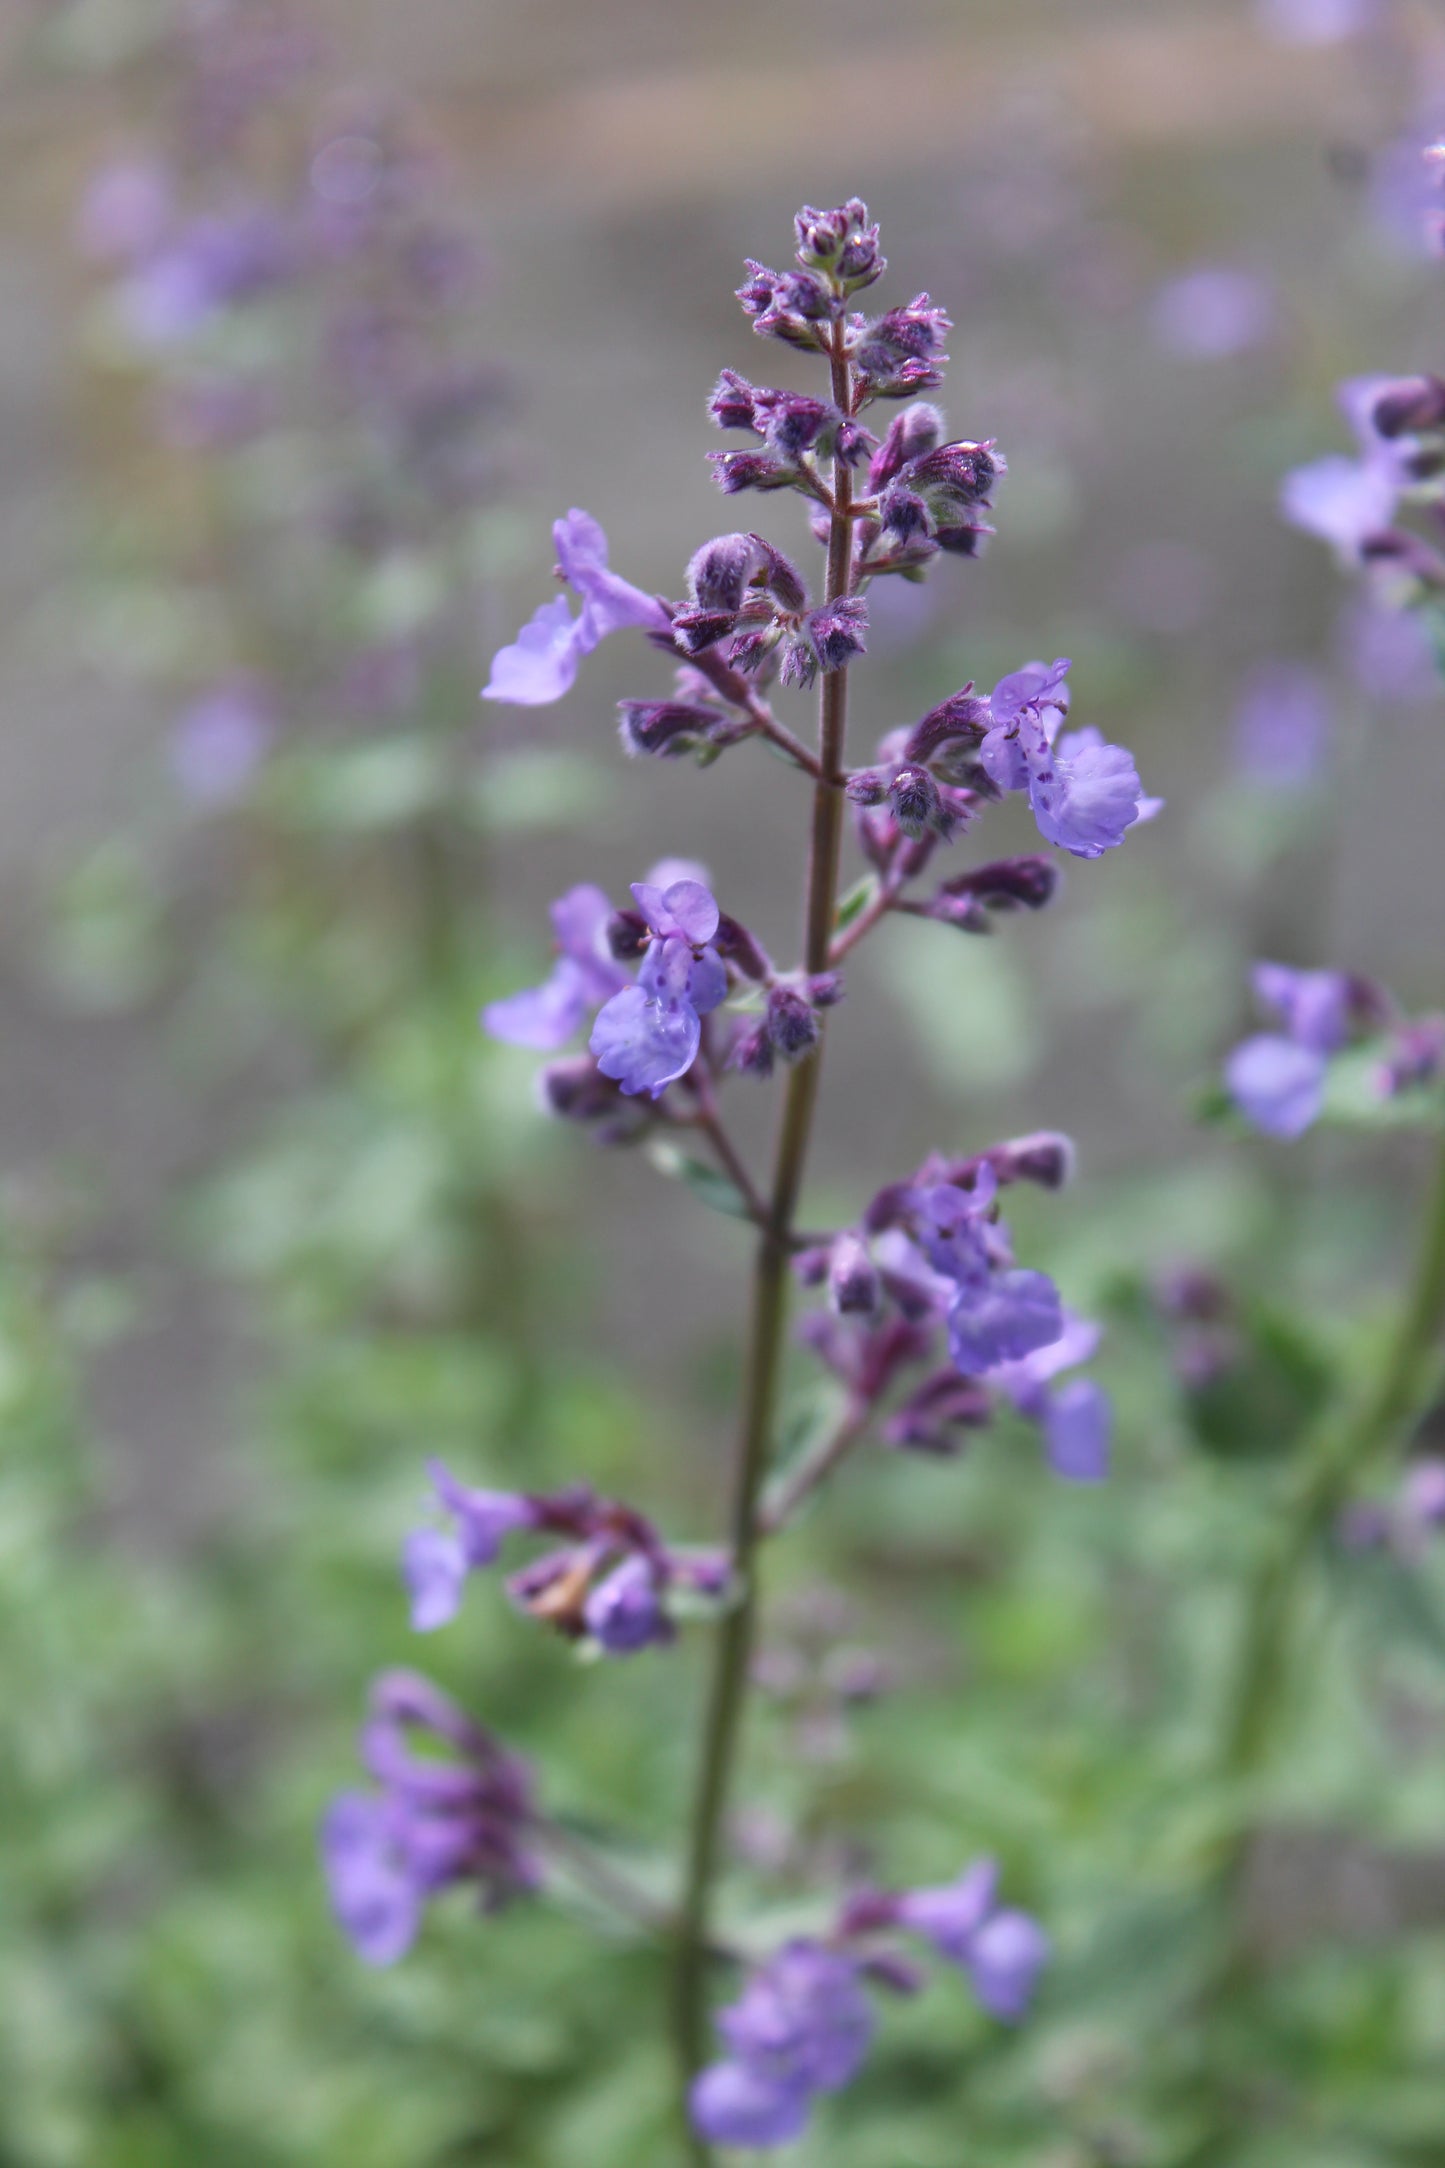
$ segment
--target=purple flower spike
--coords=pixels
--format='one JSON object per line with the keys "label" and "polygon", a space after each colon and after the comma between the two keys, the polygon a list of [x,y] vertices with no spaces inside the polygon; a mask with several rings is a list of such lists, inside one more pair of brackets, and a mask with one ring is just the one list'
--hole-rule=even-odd
{"label": "purple flower spike", "polygon": [[1312,1126],[1322,1108],[1327,1062],[1322,1055],[1281,1035],[1262,1034],[1247,1039],[1231,1053],[1225,1068],[1225,1081],[1231,1097],[1244,1117],[1264,1133],[1286,1139],[1297,1138]]}
{"label": "purple flower spike", "polygon": [[482,1025],[495,1039],[539,1051],[556,1051],[579,1030],[589,1014],[627,984],[626,973],[613,961],[607,946],[607,930],[613,915],[610,901],[598,887],[580,883],[550,906],[559,959],[544,984],[492,1003],[482,1012]]}
{"label": "purple flower spike", "polygon": [[579,616],[574,621],[563,596],[538,608],[515,642],[497,652],[483,697],[520,705],[544,705],[561,698],[574,683],[581,658],[593,651],[604,636],[627,626],[666,633],[671,623],[663,604],[609,570],[607,541],[601,526],[588,514],[575,508],[553,526],[560,573],[584,602]]}
{"label": "purple flower spike", "polygon": [[635,1554],[616,1568],[589,1593],[582,1615],[587,1632],[608,1655],[624,1656],[671,1639],[674,1630],[662,1604],[656,1567],[646,1558]]}
{"label": "purple flower spike", "polygon": [[1021,1911],[1005,1910],[994,1913],[973,1936],[967,1962],[977,1999],[992,2016],[1006,2023],[1017,2023],[1027,2014],[1039,1973],[1050,1955],[1050,1940],[1032,1918]]}
{"label": "purple flower spike", "polygon": [[615,994],[599,1012],[589,1044],[601,1071],[630,1095],[646,1092],[655,1098],[692,1065],[701,1039],[701,1019],[726,999],[728,970],[710,943],[721,918],[715,901],[703,882],[687,877],[672,881],[635,884],[632,892],[652,937],[636,983]]}

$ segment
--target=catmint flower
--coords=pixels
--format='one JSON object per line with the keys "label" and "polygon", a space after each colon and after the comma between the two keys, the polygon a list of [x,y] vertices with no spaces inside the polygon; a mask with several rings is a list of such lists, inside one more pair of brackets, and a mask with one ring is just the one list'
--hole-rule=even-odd
{"label": "catmint flower", "polygon": [[122,318],[132,337],[145,346],[168,347],[191,339],[225,309],[276,288],[293,276],[299,265],[293,236],[282,220],[260,208],[197,218],[168,237],[164,245],[145,257],[124,282],[118,294]]}
{"label": "catmint flower", "polygon": [[1351,566],[1364,560],[1367,545],[1391,527],[1398,499],[1398,486],[1386,470],[1377,464],[1334,453],[1289,472],[1281,488],[1280,507],[1285,520],[1331,544],[1341,562]]}
{"label": "catmint flower", "polygon": [[439,1501],[452,1520],[451,1529],[421,1528],[407,1538],[403,1553],[403,1575],[412,1600],[411,1624],[416,1631],[434,1631],[457,1615],[467,1574],[493,1565],[508,1534],[538,1525],[539,1509],[536,1501],[518,1494],[477,1489],[460,1484],[441,1461],[432,1461],[428,1470]]}
{"label": "catmint flower", "polygon": [[1354,1028],[1376,1026],[1388,1016],[1388,997],[1372,983],[1349,974],[1327,971],[1300,972],[1274,962],[1256,964],[1251,979],[1258,1000],[1277,1017],[1283,1032],[1255,1035],[1236,1048],[1226,1062],[1225,1079],[1231,1098],[1248,1121],[1265,1133],[1287,1139],[1299,1136],[1316,1121],[1323,1104],[1328,1058],[1344,1046]]}
{"label": "catmint flower", "polygon": [[1105,743],[1095,728],[1059,736],[1067,708],[1067,659],[1060,659],[1051,666],[1036,661],[999,681],[989,699],[993,722],[981,744],[979,758],[986,773],[1001,791],[1026,790],[1038,827],[1047,840],[1077,856],[1093,859],[1121,843],[1127,828],[1158,811],[1158,802],[1144,798],[1132,757],[1122,748]]}
{"label": "catmint flower", "polygon": [[700,1044],[701,1019],[725,999],[728,987],[727,969],[711,944],[721,917],[712,894],[700,880],[682,879],[665,888],[649,883],[634,884],[632,892],[653,936],[636,983],[614,994],[597,1015],[589,1045],[603,1074],[616,1080],[625,1094],[646,1092],[655,1098],[690,1067]]}
{"label": "catmint flower", "polygon": [[[531,1779],[527,1767],[426,1679],[408,1671],[392,1671],[375,1681],[362,1743],[363,1760],[380,1791],[344,1793],[333,1802],[321,1826],[321,1849],[335,1914],[363,1960],[379,1967],[395,1963],[413,1943],[426,1901],[450,1884],[478,1884],[488,1909],[536,1885],[539,1875],[527,1843],[531,1811]],[[453,1751],[447,1761],[414,1752],[407,1739],[414,1729]]]}
{"label": "catmint flower", "polygon": [[491,677],[481,697],[522,705],[542,705],[560,699],[574,683],[581,658],[592,652],[606,635],[629,626],[652,632],[668,632],[671,620],[663,604],[609,570],[607,541],[601,526],[586,512],[574,508],[553,526],[559,573],[582,599],[583,609],[574,620],[564,596],[540,606],[512,644],[500,650],[493,661]]}
{"label": "catmint flower", "polygon": [[496,1039],[540,1051],[555,1051],[577,1032],[590,1014],[627,986],[627,977],[609,953],[606,936],[613,912],[605,893],[592,884],[578,884],[549,907],[559,956],[552,972],[543,984],[491,1003],[482,1013],[482,1025]]}
{"label": "catmint flower", "polygon": [[1058,1339],[1065,1328],[1060,1297],[1052,1281],[1043,1273],[1013,1266],[1004,1229],[987,1221],[996,1184],[990,1170],[983,1170],[971,1194],[945,1182],[920,1189],[913,1194],[912,1212],[916,1236],[933,1272],[952,1285],[946,1315],[950,1356],[963,1376],[977,1376],[1002,1363],[1017,1361]]}
{"label": "catmint flower", "polygon": [[990,2015],[1007,2024],[1018,2023],[1026,2016],[1034,1994],[1038,1976],[1047,1961],[1051,1947],[1048,1936],[1032,1917],[1018,1910],[1000,1910],[986,1920],[973,1939],[967,1968],[978,2000]]}
{"label": "catmint flower", "polygon": [[581,1614],[587,1632],[608,1655],[627,1655],[672,1638],[675,1630],[663,1606],[656,1561],[638,1554],[628,1557],[589,1592]]}
{"label": "catmint flower", "polygon": [[718,2014],[718,2029],[728,2049],[726,2058],[704,2070],[694,2083],[689,2103],[694,2127],[708,2143],[764,2149],[793,2142],[803,2131],[813,2097],[844,2088],[858,2072],[872,2042],[873,2013],[859,1981],[857,1962],[811,1941],[799,1940],[789,1943],[752,1974],[739,2000]]}

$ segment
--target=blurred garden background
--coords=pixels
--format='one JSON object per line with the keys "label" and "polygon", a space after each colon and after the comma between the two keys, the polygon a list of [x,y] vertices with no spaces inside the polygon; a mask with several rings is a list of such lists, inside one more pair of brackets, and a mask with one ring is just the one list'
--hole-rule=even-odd
{"label": "blurred garden background", "polygon": [[[620,641],[556,709],[478,707],[491,652],[549,591],[551,519],[574,503],[605,520],[619,569],[663,594],[724,515],[704,461],[716,373],[757,361],[734,291],[745,255],[778,260],[799,201],[869,200],[900,296],[926,286],[954,317],[949,423],[1008,452],[989,556],[878,602],[857,742],[1034,656],[1072,655],[1079,717],[1129,745],[1168,810],[1107,869],[1072,863],[1060,905],[985,942],[913,925],[860,960],[834,1047],[816,1174],[820,1210],[856,1210],[855,1174],[1045,1125],[1077,1139],[1080,1179],[1019,1227],[1075,1304],[1107,1319],[1117,1467],[1098,1492],[1054,1486],[1019,1437],[986,1440],[962,1463],[863,1461],[785,1568],[736,1844],[782,1919],[808,1862],[887,1856],[893,1881],[934,1879],[990,1849],[1059,1946],[1037,2022],[1015,2040],[941,1990],[900,2013],[869,2076],[796,2155],[802,2168],[1368,2167],[1445,2159],[1445,1586],[1435,1565],[1343,1553],[1246,1881],[1254,1976],[1233,2010],[1180,2022],[1214,1798],[1205,1779],[1239,1582],[1276,1496],[1281,1448],[1401,1279],[1419,1140],[1323,1136],[1287,1156],[1202,1121],[1257,955],[1370,971],[1414,1009],[1441,1001],[1445,752],[1439,683],[1420,620],[1375,611],[1277,511],[1284,471],[1344,443],[1336,380],[1445,360],[1442,273],[1419,247],[1410,155],[1445,119],[1445,17],[1426,0],[774,0],[696,8],[645,0],[5,0],[0,23],[0,1767],[0,2163],[17,2168],[665,2167],[671,2157],[656,1955],[598,1930],[585,1898],[476,1923],[455,1899],[398,1972],[366,1973],[329,1919],[313,1837],[378,1666],[413,1659],[395,1560],[436,1453],[476,1483],[597,1482],[702,1539],[719,1516],[747,1237],[655,1170],[535,1115],[529,1058],[481,1038],[478,1007],[540,974],[548,899],[579,878],[619,893],[663,852],[701,858],[748,921],[786,950],[800,881],[791,791],[760,808],[752,764],[623,763],[613,703],[643,688]],[[666,1875],[691,1767],[696,1652],[588,1675],[496,1603],[426,1650],[446,1684],[536,1757],[559,1812],[629,1838],[641,1873]],[[840,1714],[812,1674],[820,1618],[899,1687]],[[761,1088],[739,1126],[758,1143],[773,1111]]]}

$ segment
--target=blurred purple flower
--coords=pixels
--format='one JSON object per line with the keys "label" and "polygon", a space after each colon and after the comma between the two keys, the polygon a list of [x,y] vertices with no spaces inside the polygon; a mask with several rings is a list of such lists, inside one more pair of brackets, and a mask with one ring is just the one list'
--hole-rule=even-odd
{"label": "blurred purple flower", "polygon": [[223,309],[271,290],[295,273],[298,262],[294,239],[283,220],[263,208],[254,208],[223,215],[197,216],[144,261],[123,284],[119,295],[123,319],[132,336],[144,346],[164,347],[186,342]]}
{"label": "blurred purple flower", "polygon": [[493,1565],[505,1538],[513,1532],[538,1525],[538,1509],[533,1500],[519,1494],[476,1489],[461,1485],[441,1461],[432,1461],[428,1468],[438,1499],[453,1523],[449,1529],[426,1527],[411,1532],[403,1549],[403,1577],[411,1596],[411,1623],[415,1631],[428,1632],[445,1625],[457,1614],[468,1573]]}
{"label": "blurred purple flower", "polygon": [[581,1028],[589,1015],[628,984],[627,974],[610,955],[606,931],[614,913],[605,892],[591,884],[579,884],[554,902],[550,908],[558,955],[551,974],[542,984],[491,1003],[482,1013],[482,1025],[495,1039],[540,1051],[556,1051]]}
{"label": "blurred purple flower", "polygon": [[1352,597],[1341,619],[1341,645],[1355,683],[1368,698],[1379,703],[1434,704],[1442,699],[1442,681],[1428,627],[1419,612],[1390,608],[1369,592]]}
{"label": "blurred purple flower", "polygon": [[540,606],[512,644],[500,650],[493,661],[491,678],[481,697],[522,705],[548,704],[562,697],[574,682],[581,658],[594,650],[604,636],[627,626],[666,633],[671,621],[663,605],[609,570],[607,540],[600,525],[587,513],[574,508],[553,527],[559,572],[584,601],[579,617],[573,619],[564,596]]}
{"label": "blurred purple flower", "polygon": [[1316,1121],[1323,1104],[1326,1062],[1320,1054],[1278,1034],[1259,1034],[1244,1041],[1228,1056],[1224,1078],[1231,1097],[1245,1118],[1266,1134],[1290,1140],[1302,1134]]}
{"label": "blurred purple flower", "polygon": [[1262,31],[1278,43],[1306,47],[1325,47],[1346,42],[1364,34],[1381,18],[1380,0],[1256,0],[1256,12]]}
{"label": "blurred purple flower", "polygon": [[1018,1910],[996,1909],[998,1870],[995,1861],[985,1858],[973,1863],[952,1884],[922,1888],[869,1904],[877,1925],[892,1922],[924,1937],[943,1957],[968,1973],[979,2001],[990,2014],[1012,2024],[1024,2017],[1051,1946],[1045,1933],[1030,1916]]}
{"label": "blurred purple flower", "polygon": [[[381,1967],[398,1961],[414,1940],[426,1900],[451,1883],[476,1882],[489,1909],[537,1883],[537,1871],[525,1841],[531,1814],[531,1778],[525,1766],[427,1680],[414,1672],[391,1671],[374,1682],[362,1745],[363,1760],[380,1791],[344,1793],[333,1802],[321,1826],[321,1849],[334,1911],[364,1961]],[[416,1753],[407,1741],[412,1729],[453,1750],[455,1760]]]}
{"label": "blurred purple flower", "polygon": [[1233,738],[1234,766],[1243,777],[1268,789],[1289,789],[1304,786],[1317,777],[1326,757],[1332,714],[1328,685],[1321,673],[1302,663],[1267,660],[1248,674],[1235,709]]}
{"label": "blurred purple flower", "polygon": [[159,163],[139,157],[116,161],[95,174],[87,187],[77,223],[80,244],[89,256],[103,262],[134,262],[150,254],[161,242],[172,213],[172,189],[170,175]]}
{"label": "blurred purple flower", "polygon": [[859,1981],[855,1962],[808,1940],[791,1941],[751,1975],[739,2000],[718,2014],[718,2028],[729,2051],[726,2059],[705,2069],[694,2083],[690,2101],[693,2126],[708,2143],[765,2149],[791,2142],[802,2133],[813,2096],[844,2088],[858,2072],[871,2044],[874,2016]]}
{"label": "blurred purple flower", "polygon": [[1388,470],[1379,462],[1333,453],[1288,473],[1281,487],[1280,507],[1285,520],[1329,543],[1344,564],[1360,562],[1366,541],[1391,527],[1398,498],[1398,486]]}
{"label": "blurred purple flower", "polygon": [[1154,337],[1161,348],[1180,357],[1203,360],[1229,359],[1263,344],[1277,328],[1277,294],[1271,282],[1254,272],[1226,265],[1202,265],[1172,277],[1155,291],[1151,312]]}
{"label": "blurred purple flower", "polygon": [[185,711],[174,726],[170,751],[172,770],[184,794],[196,805],[206,807],[221,805],[242,792],[268,752],[276,732],[276,714],[265,694],[249,680],[238,679],[216,686]]}
{"label": "blurred purple flower", "polygon": [[979,758],[988,775],[1001,791],[1026,790],[1039,830],[1046,840],[1080,857],[1091,859],[1120,844],[1128,827],[1159,808],[1143,798],[1137,770],[1127,750],[1105,743],[1095,728],[1059,735],[1068,707],[1068,660],[1061,658],[1051,666],[1036,661],[1000,680],[990,697],[992,724],[980,745]]}

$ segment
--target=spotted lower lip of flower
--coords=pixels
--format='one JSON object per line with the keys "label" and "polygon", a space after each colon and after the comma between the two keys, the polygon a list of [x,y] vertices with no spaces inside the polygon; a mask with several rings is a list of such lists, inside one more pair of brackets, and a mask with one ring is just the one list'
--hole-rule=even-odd
{"label": "spotted lower lip of flower", "polygon": [[727,998],[727,969],[711,944],[721,918],[711,893],[702,882],[685,877],[666,886],[656,882],[635,884],[632,891],[652,937],[636,983],[615,994],[600,1010],[589,1043],[601,1073],[615,1080],[625,1095],[647,1093],[654,1098],[690,1068],[700,1045],[702,1018]]}
{"label": "spotted lower lip of flower", "polygon": [[662,603],[609,570],[607,541],[601,526],[589,514],[574,508],[553,527],[559,570],[584,603],[574,620],[562,595],[539,607],[513,643],[499,650],[482,697],[520,705],[545,705],[560,699],[575,681],[579,664],[608,634],[628,626],[654,632],[668,632],[671,618]]}

